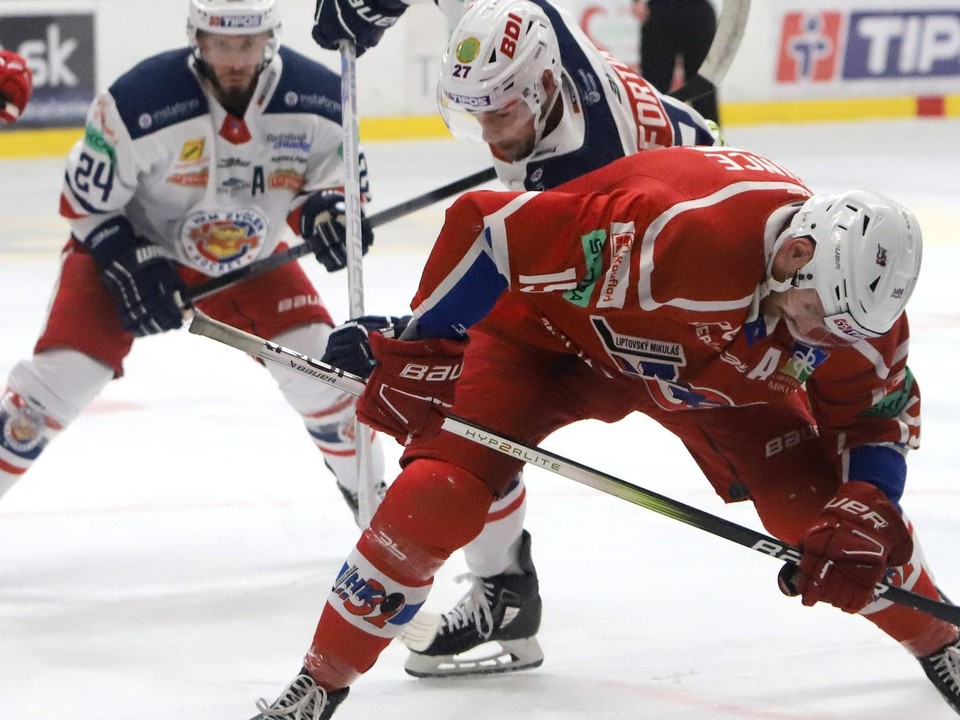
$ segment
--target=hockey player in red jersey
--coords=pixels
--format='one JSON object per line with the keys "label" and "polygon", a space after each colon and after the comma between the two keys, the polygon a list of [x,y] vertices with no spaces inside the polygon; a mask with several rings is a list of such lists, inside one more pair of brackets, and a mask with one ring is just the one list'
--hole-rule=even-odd
{"label": "hockey player in red jersey", "polygon": [[[479,0],[448,12],[456,21],[441,62],[438,97],[441,116],[455,137],[488,144],[498,179],[510,189],[547,190],[623,156],[678,145],[714,145],[718,140],[708,122],[688,105],[661,94],[629,68],[595,47],[578,26],[575,18],[547,0]],[[542,607],[530,533],[523,529],[527,494],[522,474],[518,474],[492,504],[484,531],[464,549],[471,585],[461,601],[444,614],[420,613],[401,638],[412,651],[404,668],[417,677],[476,674],[526,669],[541,665],[544,656],[537,639]],[[370,370],[350,354],[347,333],[376,326],[376,318],[360,318],[357,325],[336,330],[324,360],[365,376]],[[317,28],[327,36],[336,29],[318,19]],[[343,5],[340,16],[349,16],[355,10]],[[319,7],[328,9],[335,0],[321,0]]]}
{"label": "hockey player in red jersey", "polygon": [[32,74],[25,59],[17,53],[7,50],[0,49],[0,121],[7,122],[15,122],[22,114],[32,94]]}
{"label": "hockey player in red jersey", "polygon": [[[424,603],[437,567],[481,530],[490,502],[519,469],[520,460],[438,431],[447,411],[534,445],[560,427],[587,417],[613,422],[632,412],[645,413],[679,436],[724,502],[751,500],[768,532],[801,548],[800,565],[781,572],[780,587],[809,605],[825,602],[868,619],[913,654],[946,701],[960,713],[960,644],[956,627],[874,595],[875,584],[890,572],[911,591],[940,600],[910,523],[900,509],[908,451],[919,444],[919,389],[907,365],[909,329],[903,310],[915,285],[922,255],[921,232],[912,213],[868,189],[815,197],[790,171],[749,152],[723,148],[676,148],[627,157],[550,192],[469,192],[450,208],[412,304],[415,319],[399,340],[371,332],[370,347],[377,364],[357,408],[364,421],[406,443],[401,472],[334,582],[302,671],[272,707],[262,703],[259,718],[330,717],[355,681]],[[791,432],[800,442],[775,446],[772,441]],[[514,300],[509,306],[495,304],[502,295]]]}

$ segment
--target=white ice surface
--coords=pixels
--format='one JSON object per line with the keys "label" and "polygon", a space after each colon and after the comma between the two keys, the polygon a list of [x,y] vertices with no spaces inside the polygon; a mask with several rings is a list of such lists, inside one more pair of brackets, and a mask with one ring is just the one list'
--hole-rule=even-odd
{"label": "white ice surface", "polygon": [[[322,460],[265,372],[238,352],[182,331],[139,341],[127,361],[127,377],[111,385],[0,503],[0,720],[243,720],[253,715],[255,697],[273,698],[297,672],[332,579],[358,534]],[[800,720],[937,720],[955,717],[905,651],[867,622],[826,608],[806,609],[776,590],[777,563],[724,540],[535,469],[528,473],[529,520],[545,606],[540,640],[547,658],[541,669],[506,677],[438,682],[414,680],[401,670],[406,651],[393,645],[360,681],[335,717],[392,719],[585,718]],[[960,464],[960,388],[954,374],[960,352],[960,302],[955,285],[960,259],[960,121],[927,120],[731,129],[728,142],[762,152],[797,172],[818,192],[870,184],[914,207],[926,231],[925,268],[911,307],[913,333],[911,365],[924,390],[924,448],[911,456],[906,504],[942,588],[960,595],[958,468]],[[29,353],[42,321],[66,227],[56,214],[62,161],[35,160],[0,163],[0,293],[4,301],[0,375]],[[579,422],[544,443],[555,451],[736,522],[759,529],[750,505],[723,506],[675,439],[642,417],[612,426]],[[376,211],[488,165],[482,148],[446,141],[368,145]],[[406,307],[443,213],[438,206],[383,227],[364,265],[367,312],[400,312]],[[303,260],[339,320],[346,316],[346,280]],[[429,607],[445,610],[465,589],[452,581],[464,564],[457,554],[440,573]],[[400,452],[390,445],[390,465]]]}

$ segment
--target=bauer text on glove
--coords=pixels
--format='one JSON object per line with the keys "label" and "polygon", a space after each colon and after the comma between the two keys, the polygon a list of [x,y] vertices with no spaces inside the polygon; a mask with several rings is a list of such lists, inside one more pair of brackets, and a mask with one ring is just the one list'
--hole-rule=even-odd
{"label": "bauer text on glove", "polygon": [[880,489],[866,482],[852,481],[841,486],[836,495],[825,507],[815,524],[806,531],[799,544],[801,556],[798,568],[791,564],[781,571],[781,588],[786,594],[801,595],[804,606],[826,601],[848,613],[858,612],[872,600],[876,585],[889,569],[909,562],[914,546],[909,531],[899,511]]}
{"label": "bauer text on glove", "polygon": [[460,376],[466,341],[445,339],[430,339],[410,341],[394,340],[374,331],[369,337],[371,349],[377,364],[357,405],[357,415],[365,424],[389,434],[405,443],[413,435],[432,435],[439,432],[445,416],[453,404],[456,380]]}
{"label": "bauer text on glove", "polygon": [[322,47],[329,50],[337,50],[341,41],[351,41],[355,43],[357,57],[361,56],[366,50],[376,45],[380,40],[386,29],[394,24],[409,6],[401,0],[317,0],[312,34],[315,41]]}

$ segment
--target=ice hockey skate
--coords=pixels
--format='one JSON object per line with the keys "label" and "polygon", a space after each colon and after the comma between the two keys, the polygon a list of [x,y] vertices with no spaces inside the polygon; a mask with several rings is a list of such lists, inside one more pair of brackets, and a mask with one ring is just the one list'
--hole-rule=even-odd
{"label": "ice hockey skate", "polygon": [[268,705],[266,700],[262,698],[255,703],[259,713],[250,720],[327,720],[332,717],[338,705],[345,699],[349,692],[349,687],[329,692],[318,686],[304,667],[297,676],[273,703]]}
{"label": "ice hockey skate", "polygon": [[[348,506],[352,512],[356,524],[360,527],[359,512],[359,497],[358,493],[350,490],[337,481],[337,486]],[[384,481],[380,481],[374,488],[376,503],[378,505],[385,495],[388,486]]]}
{"label": "ice hockey skate", "polygon": [[925,673],[950,706],[960,715],[960,638],[958,640],[925,657],[918,659]]}
{"label": "ice hockey skate", "polygon": [[543,661],[543,654],[536,637],[540,624],[542,605],[538,589],[538,578],[531,558],[529,533],[524,530],[519,556],[522,575],[499,575],[483,578],[472,575],[472,588],[452,610],[442,615],[419,613],[408,626],[400,638],[412,652],[404,665],[407,673],[416,677],[442,677],[502,673],[538,667]]}

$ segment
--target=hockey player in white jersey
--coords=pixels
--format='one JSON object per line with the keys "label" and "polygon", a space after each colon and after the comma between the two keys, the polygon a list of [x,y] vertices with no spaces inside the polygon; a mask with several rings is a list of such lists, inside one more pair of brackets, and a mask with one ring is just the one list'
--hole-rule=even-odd
{"label": "hockey player in white jersey", "polygon": [[[69,425],[111,379],[123,375],[123,361],[136,338],[181,327],[183,312],[180,294],[188,286],[244,266],[279,249],[287,226],[300,235],[330,272],[345,267],[339,77],[321,65],[280,45],[280,20],[275,0],[189,0],[188,47],[150,57],[116,80],[91,106],[83,138],[72,148],[67,161],[60,210],[72,228],[45,324],[32,356],[13,367],[0,403],[0,496],[32,466],[52,438]],[[322,354],[334,322],[305,273],[294,263],[196,302],[206,313],[310,353]],[[355,514],[358,480],[353,437],[354,403],[350,397],[288,371],[269,368],[286,400],[299,414]],[[375,442],[372,486],[382,486],[382,448]],[[373,242],[369,224],[364,221],[364,251]]]}
{"label": "hockey player in white jersey", "polygon": [[[677,145],[712,145],[719,142],[716,127],[684,103],[659,93],[627,66],[597,49],[577,26],[575,19],[545,0],[479,0],[471,4],[442,3],[449,18],[460,12],[442,60],[438,99],[441,115],[454,136],[488,144],[499,180],[511,190],[546,190],[627,155]],[[544,657],[536,637],[542,614],[529,533],[523,530],[527,496],[521,475],[492,506],[483,533],[464,548],[472,586],[457,606],[443,616],[420,612],[400,638],[413,650],[405,666],[409,673],[423,677],[500,672],[537,667]],[[371,26],[349,1],[318,0],[314,38],[325,47],[335,47],[338,40],[351,35],[361,52],[380,39],[384,25]],[[362,335],[377,325],[376,318],[338,328],[324,361],[359,374],[370,374]],[[367,0],[371,13],[388,18],[392,0]]]}

